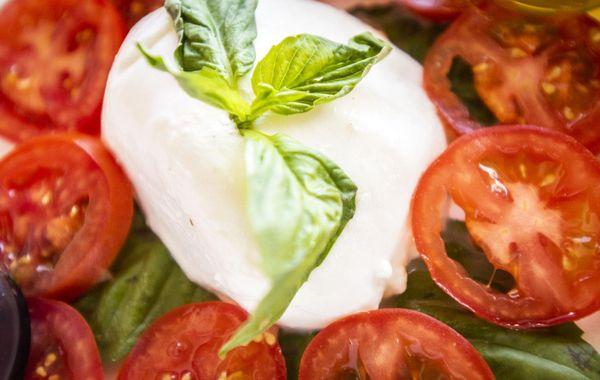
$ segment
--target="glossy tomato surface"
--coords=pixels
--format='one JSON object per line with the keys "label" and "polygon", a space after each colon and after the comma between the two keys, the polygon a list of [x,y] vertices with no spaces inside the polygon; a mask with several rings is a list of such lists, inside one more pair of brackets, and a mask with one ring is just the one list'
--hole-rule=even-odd
{"label": "glossy tomato surface", "polygon": [[506,124],[531,124],[568,133],[594,151],[600,150],[600,27],[593,21],[583,16],[539,17],[517,13],[487,5],[471,9],[451,25],[436,42],[428,54],[424,64],[424,86],[443,119],[459,134],[469,133],[483,126],[472,119],[467,108],[452,91],[448,75],[456,59],[466,61],[472,68],[475,86],[480,97],[500,122]]}
{"label": "glossy tomato surface", "polygon": [[0,162],[0,264],[19,284],[26,296],[39,295],[50,298],[73,299],[107,276],[107,269],[114,259],[125,239],[130,226],[133,212],[133,198],[132,189],[126,177],[107,150],[98,139],[78,134],[55,134],[32,139],[19,145]]}
{"label": "glossy tomato surface", "polygon": [[92,332],[84,319],[75,309],[64,303],[57,301],[35,298],[28,300],[31,321],[32,339],[28,365],[25,380],[39,380],[43,379],[54,380],[100,380],[104,379],[101,359]]}
{"label": "glossy tomato surface", "polygon": [[15,141],[21,141],[37,135],[53,131],[77,131],[98,135],[100,128],[100,113],[106,80],[114,57],[124,37],[123,21],[114,6],[107,0],[13,0],[3,6],[0,12],[0,135]]}
{"label": "glossy tomato surface", "polygon": [[269,332],[264,333],[260,340],[256,339],[247,345],[232,350],[222,361],[217,354],[222,345],[226,342],[247,318],[247,314],[238,306],[221,302],[207,302],[187,305],[174,310],[157,320],[141,337],[127,358],[119,374],[119,380],[156,379],[168,378],[173,380],[208,379],[233,379],[274,380],[286,378],[285,362],[275,336]]}
{"label": "glossy tomato surface", "polygon": [[353,315],[335,322],[324,329],[313,339],[305,351],[301,360],[299,376],[299,380],[370,379],[386,380],[405,379],[466,379],[473,380],[495,378],[484,360],[468,341],[448,326],[422,313],[404,309],[383,309]]}
{"label": "glossy tomato surface", "polygon": [[[437,284],[455,299],[485,319],[504,326],[527,328],[552,325],[586,316],[600,308],[600,165],[593,155],[573,139],[559,132],[524,126],[504,126],[484,129],[459,138],[424,173],[416,189],[412,205],[412,227],[417,247]],[[448,257],[441,235],[450,200],[464,210],[467,228],[472,239],[481,248],[492,266],[513,275],[516,285],[505,294],[473,279],[459,263]]]}

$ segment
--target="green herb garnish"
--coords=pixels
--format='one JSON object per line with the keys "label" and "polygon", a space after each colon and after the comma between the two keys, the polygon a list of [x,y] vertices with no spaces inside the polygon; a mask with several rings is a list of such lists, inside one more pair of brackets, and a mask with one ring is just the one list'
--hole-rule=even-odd
{"label": "green herb garnish", "polygon": [[247,343],[277,322],[312,271],[323,261],[355,211],[356,186],[340,167],[323,155],[282,134],[268,135],[256,130],[255,120],[270,112],[287,115],[305,112],[350,93],[375,63],[384,58],[391,49],[387,43],[367,33],[356,36],[346,45],[334,42],[321,37],[305,34],[287,38],[273,48],[258,64],[252,76],[252,87],[256,98],[248,103],[239,92],[238,80],[251,70],[255,57],[253,42],[256,36],[255,9],[257,0],[167,0],[166,6],[174,21],[180,40],[174,55],[176,67],[169,67],[161,57],[154,56],[138,45],[147,62],[155,68],[170,73],[190,96],[228,112],[246,141],[246,161],[248,217],[260,250],[262,268],[272,280],[272,286],[251,317],[219,351],[222,358],[233,348]]}

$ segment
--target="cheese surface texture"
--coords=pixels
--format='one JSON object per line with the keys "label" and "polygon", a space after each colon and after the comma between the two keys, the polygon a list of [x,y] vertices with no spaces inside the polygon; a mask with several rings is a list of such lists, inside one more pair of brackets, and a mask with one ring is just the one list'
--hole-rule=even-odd
{"label": "cheese surface texture", "polygon": [[[189,97],[171,76],[150,67],[134,46],[138,41],[151,53],[171,59],[178,42],[170,16],[161,8],[138,23],[129,35],[116,59],[107,85],[102,122],[102,136],[132,180],[148,223],[166,245],[178,263],[191,280],[238,303],[251,312],[272,285],[259,266],[260,256],[247,218],[244,155],[244,140],[225,112]],[[358,311],[377,308],[386,287],[402,292],[406,279],[404,266],[412,254],[410,233],[407,223],[411,195],[421,174],[432,160],[443,151],[446,145],[443,129],[421,85],[422,70],[419,64],[395,48],[390,55],[375,66],[349,95],[304,114],[289,116],[267,115],[256,122],[256,128],[267,133],[285,133],[336,162],[358,186],[356,212],[321,266],[315,270],[294,299],[280,322],[283,326],[300,329],[322,328],[336,318]],[[272,46],[291,35],[310,33],[343,43],[370,28],[351,16],[332,7],[308,0],[260,0],[256,14],[258,34],[256,42],[257,61],[264,57]],[[252,96],[248,77],[240,84],[247,96]]]}

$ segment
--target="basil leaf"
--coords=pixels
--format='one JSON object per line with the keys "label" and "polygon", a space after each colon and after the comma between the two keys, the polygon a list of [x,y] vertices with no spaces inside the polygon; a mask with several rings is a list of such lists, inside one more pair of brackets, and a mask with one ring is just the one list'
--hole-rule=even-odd
{"label": "basil leaf", "polygon": [[[524,380],[593,379],[600,379],[600,355],[581,338],[581,331],[572,323],[553,328],[524,331],[506,329],[489,323],[475,316],[444,293],[433,281],[424,265],[419,261],[410,271],[407,290],[404,294],[385,301],[381,306],[409,308],[428,314],[450,326],[470,341],[486,360],[498,379]],[[489,279],[487,269],[484,265],[480,273],[476,273],[480,252],[472,246],[462,222],[451,222],[443,235],[447,247],[455,251],[461,250],[454,259],[461,258],[461,263],[471,271],[470,275],[476,278]],[[504,286],[507,279],[495,279],[497,286]]]}
{"label": "basil leaf", "polygon": [[167,0],[165,6],[173,19],[180,41],[176,54],[180,64],[184,71],[197,71],[207,67],[220,75],[233,87],[236,83],[237,79],[249,72],[255,61],[255,52],[253,44],[256,37],[255,11],[257,4],[257,0]]}
{"label": "basil leaf", "polygon": [[252,118],[256,118],[268,111],[285,115],[306,112],[318,105],[332,101],[351,92],[373,65],[386,56],[392,50],[387,43],[375,37],[370,32],[353,37],[348,45],[340,44],[317,36],[304,34],[284,39],[281,43],[273,47],[264,59],[257,65],[252,78],[253,90],[257,97],[252,105]]}
{"label": "basil leaf", "polygon": [[273,280],[271,289],[260,303],[252,316],[221,349],[221,356],[236,347],[247,343],[277,321],[285,311],[299,289],[311,273],[324,259],[347,223],[353,216],[355,209],[355,197],[357,188],[348,176],[334,163],[319,153],[308,149],[287,136],[281,135],[268,136],[256,131],[248,130],[243,133],[247,140],[246,161],[250,221],[260,250],[264,269]]}
{"label": "basil leaf", "polygon": [[118,259],[111,270],[113,276],[110,281],[99,286],[78,301],[76,306],[89,323],[93,331],[100,350],[105,360],[118,361],[127,355],[145,329],[156,319],[173,309],[184,304],[215,299],[213,295],[189,281],[181,270],[173,260],[164,246],[152,233],[148,230],[132,232]]}
{"label": "basil leaf", "polygon": [[149,53],[138,43],[137,47],[149,64],[156,69],[169,73],[176,79],[178,83],[190,96],[213,106],[224,110],[236,116],[241,120],[245,120],[249,112],[249,106],[236,89],[232,87],[218,72],[211,68],[205,67],[198,71],[182,71],[179,69],[169,68],[162,57],[158,56],[154,56]]}

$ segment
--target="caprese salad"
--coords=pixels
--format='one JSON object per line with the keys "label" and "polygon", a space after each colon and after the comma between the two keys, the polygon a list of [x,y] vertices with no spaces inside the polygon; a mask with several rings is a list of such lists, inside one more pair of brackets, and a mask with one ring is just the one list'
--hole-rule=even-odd
{"label": "caprese salad", "polygon": [[600,379],[600,128],[600,24],[594,17],[594,1],[422,0],[117,0],[0,0],[0,379],[130,379],[190,380],[283,379]]}

